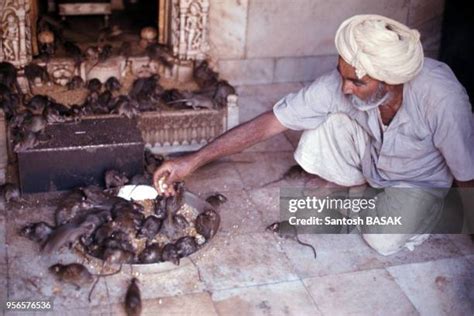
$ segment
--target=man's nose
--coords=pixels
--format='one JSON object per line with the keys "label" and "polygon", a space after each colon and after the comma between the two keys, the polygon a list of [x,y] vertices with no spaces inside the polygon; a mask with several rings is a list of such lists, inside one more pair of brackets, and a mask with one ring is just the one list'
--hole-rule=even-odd
{"label": "man's nose", "polygon": [[343,94],[353,94],[353,85],[349,80],[348,82],[347,80],[343,82],[342,89]]}

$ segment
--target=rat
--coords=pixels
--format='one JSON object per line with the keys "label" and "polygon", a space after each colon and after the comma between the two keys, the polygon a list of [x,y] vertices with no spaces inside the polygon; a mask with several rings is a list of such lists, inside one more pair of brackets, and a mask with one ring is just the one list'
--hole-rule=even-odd
{"label": "rat", "polygon": [[103,253],[103,260],[109,264],[120,263],[120,264],[125,263],[130,263],[134,262],[135,257],[133,253],[121,249],[115,248],[106,248],[104,252]]}
{"label": "rat", "polygon": [[227,81],[223,80],[220,80],[217,85],[216,91],[215,92],[213,96],[213,98],[217,104],[217,105],[221,107],[225,107],[227,103],[227,99],[228,95],[235,94],[236,94],[236,91],[234,87],[230,85]]}
{"label": "rat", "polygon": [[61,264],[57,264],[50,266],[48,270],[56,277],[59,281],[72,284],[78,289],[87,285],[91,284],[94,280],[92,275],[84,265],[76,263],[71,264],[65,265]]}
{"label": "rat", "polygon": [[127,290],[125,297],[125,310],[127,314],[127,316],[138,316],[141,314],[142,308],[141,294],[140,290],[138,286],[138,280],[135,278],[133,278]]}
{"label": "rat", "polygon": [[100,226],[94,233],[94,240],[97,244],[101,245],[107,238],[111,237],[114,232],[118,230],[117,226],[116,228],[114,222],[109,222]]}
{"label": "rat", "polygon": [[34,115],[26,122],[24,122],[24,128],[27,133],[29,132],[34,133],[38,133],[42,131],[46,128],[47,124],[47,120],[41,115]]}
{"label": "rat", "polygon": [[104,85],[106,90],[110,92],[119,91],[121,88],[121,84],[119,80],[116,77],[112,76],[107,79]]}
{"label": "rat", "polygon": [[114,231],[108,238],[104,240],[103,245],[108,248],[116,248],[120,249],[134,253],[135,251],[134,242],[131,240],[134,239],[134,236],[130,236],[127,232],[121,231],[119,226],[118,230]]}
{"label": "rat", "polygon": [[15,145],[14,148],[14,152],[20,152],[25,151],[36,146],[41,143],[40,142],[36,134],[32,132],[28,132],[30,133],[26,133]]}
{"label": "rat", "polygon": [[111,170],[107,170],[105,173],[105,187],[108,189],[112,188],[121,187],[125,185],[129,180],[127,176],[125,174],[113,169]]}
{"label": "rat", "polygon": [[111,113],[116,113],[122,116],[124,116],[130,119],[137,117],[139,115],[138,104],[136,101],[127,99],[128,98],[119,98],[119,99],[115,104],[114,109]]}
{"label": "rat", "polygon": [[72,42],[66,41],[63,44],[65,52],[66,52],[68,56],[72,57],[74,61],[75,69],[79,71],[80,70],[80,66],[82,62],[84,59],[83,54],[79,46]]}
{"label": "rat", "polygon": [[83,211],[92,208],[92,204],[88,201],[86,201],[84,194],[79,189],[75,189],[68,193],[62,198],[60,200],[55,211],[55,222],[58,226],[66,223],[70,221]]}
{"label": "rat", "polygon": [[314,254],[314,258],[316,259],[317,255],[316,251],[312,245],[303,242],[299,239],[296,227],[292,225],[287,221],[283,221],[281,222],[276,222],[268,226],[267,226],[266,230],[271,231],[277,234],[278,234],[279,237],[283,238],[292,239],[296,241],[300,244],[311,248]]}
{"label": "rat", "polygon": [[155,216],[159,219],[164,219],[167,217],[167,213],[166,202],[167,199],[162,196],[158,195],[154,201],[154,210]]}
{"label": "rat", "polygon": [[110,110],[114,105],[113,99],[112,92],[106,90],[100,94],[99,95],[97,101],[97,105],[106,112],[108,113]]}
{"label": "rat", "polygon": [[178,254],[180,258],[185,257],[186,257],[197,251],[198,246],[194,238],[189,236],[185,236],[177,240],[175,244]]}
{"label": "rat", "polygon": [[6,86],[13,91],[14,89],[20,95],[22,95],[22,91],[20,86],[17,80],[18,74],[17,68],[12,64],[4,61],[5,62],[0,62],[0,83]]}
{"label": "rat", "polygon": [[208,63],[205,59],[204,61],[202,61],[197,65],[196,66],[193,71],[193,76],[194,80],[198,85],[201,89],[207,87],[212,86],[217,84],[218,80],[218,73],[217,73],[210,68]]}
{"label": "rat", "polygon": [[180,257],[178,253],[178,248],[173,244],[171,243],[164,246],[162,252],[162,260],[164,261],[168,261],[174,263],[175,265],[179,265],[180,261]]}
{"label": "rat", "polygon": [[155,243],[149,245],[140,253],[139,258],[139,262],[144,264],[155,263],[160,262],[162,259],[162,250],[159,244]]}
{"label": "rat", "polygon": [[102,84],[99,79],[95,78],[89,80],[87,84],[87,89],[91,92],[95,92],[100,93],[100,92],[102,88]]}
{"label": "rat", "polygon": [[41,114],[45,111],[44,110],[48,105],[50,101],[48,97],[43,95],[34,95],[25,106],[28,109],[34,114]]}
{"label": "rat", "polygon": [[220,224],[220,216],[213,210],[207,210],[197,216],[195,223],[196,231],[201,235],[207,240],[211,239],[217,232]]}
{"label": "rat", "polygon": [[149,174],[153,174],[156,169],[164,162],[165,158],[163,155],[155,154],[150,150],[149,149],[145,149],[144,153],[145,167],[145,171]]}
{"label": "rat", "polygon": [[81,76],[75,75],[77,76],[73,76],[67,84],[67,88],[68,90],[72,90],[84,88],[85,83]]}
{"label": "rat", "polygon": [[20,235],[25,237],[33,241],[37,242],[41,245],[46,241],[53,231],[54,227],[44,222],[36,222],[38,223],[34,223],[24,226],[20,231]]}
{"label": "rat", "polygon": [[0,185],[0,196],[8,203],[11,201],[19,201],[20,199],[20,192],[19,188],[16,184],[10,183],[5,183],[7,184]]}
{"label": "rat", "polygon": [[32,86],[38,81],[42,82],[41,83],[41,84],[49,82],[50,80],[48,73],[45,67],[40,66],[34,63],[29,63],[29,64],[25,66],[24,71],[25,76],[27,79],[30,90],[31,92],[32,90]]}
{"label": "rat", "polygon": [[83,265],[78,263],[73,263],[64,265],[59,263],[49,267],[49,272],[51,272],[59,281],[72,284],[72,285],[76,286],[76,289],[79,289],[90,284],[94,281],[94,277],[101,277],[110,276],[119,273],[121,270],[121,266],[118,271],[108,274],[93,274],[89,272],[87,268]]}
{"label": "rat", "polygon": [[216,103],[213,98],[204,95],[200,95],[196,94],[188,98],[185,98],[172,101],[167,103],[169,105],[177,103],[181,103],[185,105],[194,109],[195,110],[199,108],[211,109],[215,109],[216,107]]}
{"label": "rat", "polygon": [[162,220],[161,220],[156,217],[151,215],[146,218],[138,234],[137,235],[138,238],[146,238],[149,240],[153,239],[160,230],[162,225]]}
{"label": "rat", "polygon": [[279,182],[283,180],[291,180],[301,178],[302,176],[305,172],[303,168],[301,166],[297,165],[293,165],[279,178],[275,180],[273,180],[262,185],[259,187],[261,188],[265,187],[271,184]]}
{"label": "rat", "polygon": [[95,229],[100,221],[97,215],[91,214],[84,219],[80,219],[71,221],[56,228],[51,234],[46,242],[43,247],[42,252],[46,254],[51,254],[59,249],[63,246],[69,243],[74,243],[81,236],[85,234],[91,234]]}
{"label": "rat", "polygon": [[222,204],[226,202],[227,202],[227,198],[222,194],[217,192],[211,195],[206,198],[206,201],[210,204],[215,208],[219,207]]}

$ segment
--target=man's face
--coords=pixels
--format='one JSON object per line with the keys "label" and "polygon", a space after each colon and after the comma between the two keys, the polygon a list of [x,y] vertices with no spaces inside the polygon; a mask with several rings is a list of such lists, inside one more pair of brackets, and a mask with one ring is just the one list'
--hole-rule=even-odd
{"label": "man's face", "polygon": [[360,79],[357,78],[355,68],[346,62],[340,57],[339,58],[338,64],[337,68],[341,76],[342,84],[342,92],[356,105],[366,105],[375,104],[381,100],[386,94],[385,84],[378,80],[372,78],[366,75]]}

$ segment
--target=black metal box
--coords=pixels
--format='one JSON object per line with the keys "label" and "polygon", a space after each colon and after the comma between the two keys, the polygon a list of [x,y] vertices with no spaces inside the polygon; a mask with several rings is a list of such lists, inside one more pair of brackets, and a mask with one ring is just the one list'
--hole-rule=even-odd
{"label": "black metal box", "polygon": [[18,162],[21,193],[30,193],[67,190],[80,186],[95,184],[103,186],[105,170],[114,169],[125,172],[129,177],[139,173],[143,173],[143,163],[144,143],[135,120],[120,118],[94,119],[85,119],[79,122],[71,123],[64,123],[47,126],[45,130],[47,141],[27,150],[18,153]]}

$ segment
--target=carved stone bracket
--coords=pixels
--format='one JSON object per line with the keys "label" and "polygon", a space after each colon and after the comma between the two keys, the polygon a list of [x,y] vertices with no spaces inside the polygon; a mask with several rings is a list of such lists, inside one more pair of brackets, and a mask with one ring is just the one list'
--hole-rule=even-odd
{"label": "carved stone bracket", "polygon": [[31,28],[29,16],[31,10],[29,1],[25,0],[0,0],[0,61],[8,61],[18,67],[23,67],[32,59],[31,38]]}

